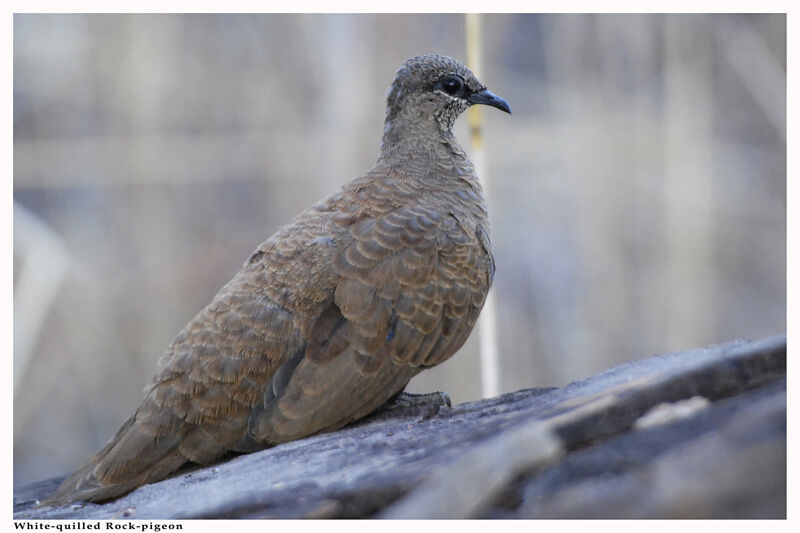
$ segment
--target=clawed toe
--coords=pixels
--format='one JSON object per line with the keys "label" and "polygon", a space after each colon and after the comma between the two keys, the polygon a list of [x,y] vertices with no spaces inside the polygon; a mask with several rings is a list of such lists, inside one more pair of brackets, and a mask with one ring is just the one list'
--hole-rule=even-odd
{"label": "clawed toe", "polygon": [[442,407],[452,407],[452,401],[448,394],[444,392],[439,391],[431,393],[416,394],[401,392],[388,401],[380,411],[387,412],[394,412],[400,410],[410,410],[418,413],[422,415],[420,420],[427,420],[437,415]]}

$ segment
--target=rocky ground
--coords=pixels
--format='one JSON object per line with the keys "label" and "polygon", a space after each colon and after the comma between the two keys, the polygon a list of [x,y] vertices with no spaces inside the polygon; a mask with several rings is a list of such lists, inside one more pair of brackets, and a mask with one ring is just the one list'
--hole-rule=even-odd
{"label": "rocky ground", "polygon": [[16,490],[14,497],[14,519],[281,518],[786,518],[786,336],[780,336],[754,342],[739,341],[634,361],[558,389],[527,389],[490,399],[438,409],[411,407],[379,413],[353,426],[235,458],[215,466],[183,472],[104,505],[82,504],[61,508],[35,508],[37,501],[47,496],[62,478],[54,478]]}

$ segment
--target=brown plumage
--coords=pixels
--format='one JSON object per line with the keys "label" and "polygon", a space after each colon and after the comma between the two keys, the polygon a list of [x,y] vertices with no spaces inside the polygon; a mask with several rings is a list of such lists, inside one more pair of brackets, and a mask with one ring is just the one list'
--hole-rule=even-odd
{"label": "brown plumage", "polygon": [[161,359],[141,405],[107,445],[63,483],[44,505],[113,499],[147,483],[162,479],[188,462],[210,464],[230,452],[248,452],[340,427],[369,414],[402,390],[414,375],[449,358],[462,346],[476,322],[495,272],[486,210],[481,187],[472,166],[452,134],[453,122],[471,104],[488,104],[511,113],[505,101],[489,92],[462,63],[445,56],[429,55],[408,59],[398,72],[390,90],[381,152],[375,167],[302,213],[255,250],[241,269],[176,337]]}

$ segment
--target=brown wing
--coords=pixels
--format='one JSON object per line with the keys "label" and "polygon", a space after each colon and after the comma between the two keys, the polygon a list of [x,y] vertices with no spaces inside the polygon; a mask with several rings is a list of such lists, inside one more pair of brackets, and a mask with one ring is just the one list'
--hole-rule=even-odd
{"label": "brown wing", "polygon": [[[251,451],[265,445],[252,441],[247,434],[247,421],[252,410],[263,398],[265,389],[276,370],[295,352],[304,348],[303,335],[325,304],[321,300],[330,299],[334,284],[329,265],[315,273],[308,268],[327,264],[316,255],[328,253],[326,243],[315,244],[301,222],[284,228],[256,251],[243,268],[179,334],[159,361],[157,372],[140,407],[106,446],[64,482],[45,504],[58,505],[78,500],[101,501],[116,497],[144,484],[165,477],[188,461],[205,464],[215,461],[229,451]],[[321,229],[311,225],[309,232]]]}
{"label": "brown wing", "polygon": [[351,224],[333,258],[333,269],[339,277],[333,300],[315,324],[303,353],[298,353],[278,371],[264,399],[250,417],[249,431],[253,439],[274,443],[288,441],[314,432],[333,429],[370,413],[403,388],[417,372],[447,359],[463,344],[475,323],[486,296],[491,277],[492,259],[478,236],[465,231],[453,216],[440,214],[437,210],[418,207],[397,209],[382,217],[363,218]]}
{"label": "brown wing", "polygon": [[351,230],[354,242],[337,255],[333,267],[343,279],[336,288],[335,302],[350,324],[354,347],[360,355],[359,371],[372,373],[388,359],[415,367],[431,367],[447,359],[462,345],[475,323],[489,287],[489,256],[475,234],[469,235],[452,215],[443,215],[435,210],[418,207],[397,210],[382,218],[359,221]]}
{"label": "brown wing", "polygon": [[371,412],[404,387],[413,375],[448,358],[462,345],[475,322],[488,289],[490,257],[476,235],[465,232],[455,219],[428,208],[397,209],[382,217],[333,217],[318,225],[303,220],[287,227],[257,250],[244,267],[184,329],[167,350],[142,405],[106,447],[67,480],[46,504],[61,504],[77,500],[100,501],[118,496],[143,484],[162,478],[189,461],[207,465],[230,451],[245,452],[342,426]]}

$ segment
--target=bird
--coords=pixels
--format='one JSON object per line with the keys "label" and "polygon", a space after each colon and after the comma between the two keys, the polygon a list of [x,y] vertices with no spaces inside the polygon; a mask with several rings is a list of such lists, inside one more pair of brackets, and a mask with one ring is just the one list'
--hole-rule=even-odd
{"label": "bird", "polygon": [[241,269],[179,333],[160,358],[141,405],[102,449],[72,474],[39,506],[60,506],[80,501],[101,503],[118,498],[143,485],[166,478],[187,464],[210,465],[233,453],[249,453],[318,433],[335,430],[372,413],[400,395],[413,376],[450,358],[464,344],[478,318],[495,274],[486,201],[472,164],[452,133],[456,118],[473,104],[487,105],[511,114],[509,103],[493,93],[461,62],[445,55],[429,54],[408,58],[398,70],[387,94],[384,127],[378,159],[372,168],[300,214],[255,249]]}

